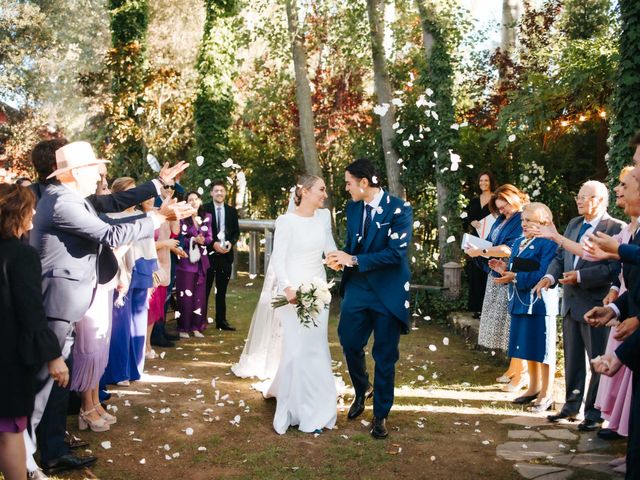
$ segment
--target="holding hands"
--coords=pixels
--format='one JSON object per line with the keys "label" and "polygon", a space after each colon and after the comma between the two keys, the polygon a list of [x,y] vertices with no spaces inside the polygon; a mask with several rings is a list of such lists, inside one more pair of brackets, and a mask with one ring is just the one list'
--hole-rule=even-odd
{"label": "holding hands", "polygon": [[612,376],[621,368],[622,364],[618,358],[613,354],[604,354],[606,355],[599,356],[591,360],[594,370],[598,373],[603,374],[607,376]]}
{"label": "holding hands", "polygon": [[335,251],[329,253],[326,259],[326,265],[336,271],[342,270],[344,266],[349,267],[353,266],[352,255],[342,251]]}
{"label": "holding hands", "polygon": [[62,356],[48,362],[48,370],[50,375],[55,382],[57,382],[60,387],[66,388],[69,382],[69,371],[67,366]]}

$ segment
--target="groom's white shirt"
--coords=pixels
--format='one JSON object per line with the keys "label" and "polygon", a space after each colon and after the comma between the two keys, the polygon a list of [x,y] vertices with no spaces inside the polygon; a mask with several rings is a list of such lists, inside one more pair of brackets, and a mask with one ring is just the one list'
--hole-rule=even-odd
{"label": "groom's white shirt", "polygon": [[[370,203],[365,202],[365,206],[369,204],[372,208],[371,213],[372,220],[375,215],[378,207],[381,201],[384,194],[384,191],[381,187],[378,192],[374,197]],[[363,208],[363,214],[361,226],[361,231],[363,231],[366,212],[366,208]]]}

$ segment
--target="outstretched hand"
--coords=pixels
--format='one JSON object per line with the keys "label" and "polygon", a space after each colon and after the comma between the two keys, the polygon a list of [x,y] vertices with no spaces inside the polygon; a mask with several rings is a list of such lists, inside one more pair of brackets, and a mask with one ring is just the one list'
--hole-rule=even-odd
{"label": "outstretched hand", "polygon": [[185,202],[179,202],[175,199],[169,197],[164,199],[158,213],[164,216],[167,221],[174,221],[189,217],[196,213],[196,210],[192,206]]}
{"label": "outstretched hand", "polygon": [[619,243],[616,239],[602,232],[596,232],[592,235],[590,235],[585,239],[583,249],[590,255],[598,260],[619,259],[618,252]]}
{"label": "outstretched hand", "polygon": [[181,161],[172,167],[170,167],[168,162],[164,164],[158,176],[165,182],[170,182],[186,169],[190,165],[184,161]]}

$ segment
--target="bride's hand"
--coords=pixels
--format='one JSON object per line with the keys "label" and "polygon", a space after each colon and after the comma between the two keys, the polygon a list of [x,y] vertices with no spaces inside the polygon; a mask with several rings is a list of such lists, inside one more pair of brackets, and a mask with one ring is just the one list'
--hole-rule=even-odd
{"label": "bride's hand", "polygon": [[288,301],[292,304],[296,304],[297,302],[296,291],[297,290],[292,287],[287,287],[284,289],[284,293]]}

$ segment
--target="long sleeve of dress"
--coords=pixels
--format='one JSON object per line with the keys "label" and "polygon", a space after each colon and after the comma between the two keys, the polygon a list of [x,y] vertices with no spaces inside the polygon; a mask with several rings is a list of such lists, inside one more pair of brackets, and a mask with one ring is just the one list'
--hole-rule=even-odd
{"label": "long sleeve of dress", "polygon": [[292,227],[287,217],[283,215],[279,217],[276,221],[273,252],[270,260],[273,266],[276,277],[279,292],[282,292],[286,287],[293,286],[290,281],[287,269],[287,253],[293,233]]}
{"label": "long sleeve of dress", "polygon": [[338,250],[333,236],[332,227],[332,223],[331,212],[327,209],[321,210],[323,216],[323,220],[325,228],[325,245],[324,250],[325,256],[332,252]]}

